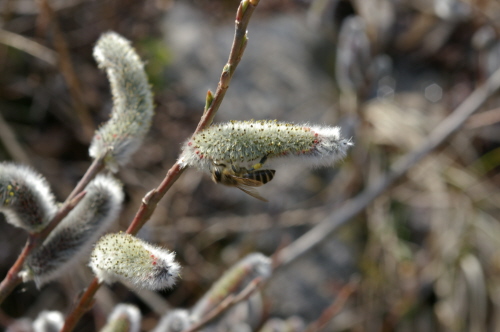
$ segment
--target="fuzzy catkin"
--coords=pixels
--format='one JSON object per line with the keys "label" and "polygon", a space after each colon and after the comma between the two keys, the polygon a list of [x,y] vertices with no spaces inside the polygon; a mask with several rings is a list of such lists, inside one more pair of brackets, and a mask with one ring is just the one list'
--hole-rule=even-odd
{"label": "fuzzy catkin", "polygon": [[99,332],[140,332],[141,320],[142,316],[139,309],[136,306],[128,304],[118,304],[108,318],[106,325]]}
{"label": "fuzzy catkin", "polygon": [[129,234],[121,233],[117,233],[104,236],[97,242],[92,252],[89,265],[101,282],[111,283],[120,281],[127,285],[152,290],[159,290],[172,287],[175,283],[180,271],[180,265],[174,260],[175,254],[165,249],[147,243]]}
{"label": "fuzzy catkin", "polygon": [[305,159],[311,165],[330,165],[345,156],[348,148],[352,145],[351,141],[341,136],[339,127],[316,126],[305,124],[295,124],[266,120],[252,121],[231,121],[227,123],[215,124],[196,134],[183,145],[183,150],[179,162],[182,167],[191,166],[209,172],[214,163],[224,163],[248,165],[266,156],[269,160],[277,158],[298,158]]}
{"label": "fuzzy catkin", "polygon": [[258,277],[265,279],[269,278],[272,272],[271,259],[260,253],[251,253],[242,259],[234,265],[220,277],[203,297],[196,303],[191,312],[192,318],[196,320],[204,316],[225,298],[230,294],[237,294],[243,290],[251,281]]}
{"label": "fuzzy catkin", "polygon": [[96,241],[98,237],[106,231],[119,214],[124,197],[121,184],[111,176],[99,175],[85,188],[86,194],[80,203],[66,216],[41,245],[28,256],[25,265],[24,280],[34,279],[37,285],[40,286],[56,278],[78,261],[81,256],[89,252],[92,244]]}
{"label": "fuzzy catkin", "polygon": [[188,311],[184,309],[176,309],[170,311],[165,315],[161,318],[157,325],[151,332],[181,332],[188,328],[192,325],[192,322]]}
{"label": "fuzzy catkin", "polygon": [[118,171],[118,166],[126,164],[132,155],[139,147],[150,128],[153,115],[153,102],[151,90],[144,69],[144,65],[128,40],[113,32],[108,32],[101,36],[94,49],[94,56],[100,67],[106,70],[111,86],[111,90],[113,97],[113,109],[109,121],[99,128],[94,135],[89,151],[90,157],[97,158],[107,152],[108,154],[105,160],[108,167],[114,172]]}
{"label": "fuzzy catkin", "polygon": [[62,313],[57,311],[43,311],[39,313],[36,319],[33,323],[33,332],[58,332],[63,327],[64,323],[64,317]]}
{"label": "fuzzy catkin", "polygon": [[8,162],[0,163],[0,212],[4,213],[7,222],[15,226],[23,228],[29,232],[34,233],[41,231],[50,221],[55,214],[57,210],[55,199],[46,180],[40,175],[30,168],[22,165]]}

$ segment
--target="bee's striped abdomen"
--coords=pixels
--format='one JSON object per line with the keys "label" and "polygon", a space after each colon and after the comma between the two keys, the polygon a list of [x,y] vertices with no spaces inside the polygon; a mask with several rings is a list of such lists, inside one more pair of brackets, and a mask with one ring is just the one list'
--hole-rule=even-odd
{"label": "bee's striped abdomen", "polygon": [[275,170],[263,169],[265,170],[255,170],[243,175],[244,178],[255,180],[262,183],[263,184],[265,184],[269,182],[273,179],[275,172]]}

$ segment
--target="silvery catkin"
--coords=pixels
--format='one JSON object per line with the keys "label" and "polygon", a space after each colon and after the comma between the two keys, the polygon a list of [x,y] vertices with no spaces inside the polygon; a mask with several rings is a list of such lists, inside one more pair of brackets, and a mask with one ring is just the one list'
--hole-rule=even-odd
{"label": "silvery catkin", "polygon": [[339,127],[318,126],[305,124],[297,124],[281,122],[274,120],[262,120],[252,121],[231,121],[226,123],[214,124],[190,138],[183,146],[183,150],[178,162],[182,167],[191,166],[204,171],[210,171],[215,163],[227,163],[248,166],[266,156],[268,160],[288,158],[306,161],[310,166],[330,165],[344,157],[348,148],[353,144],[350,140],[342,137]]}
{"label": "silvery catkin", "polygon": [[9,162],[2,162],[0,165],[0,212],[4,213],[7,222],[15,226],[20,227],[31,233],[35,233],[41,231],[50,221],[57,211],[57,207],[55,202],[55,198],[51,191],[48,183],[44,178],[29,167]]}
{"label": "silvery catkin", "polygon": [[115,233],[103,236],[96,244],[92,252],[89,265],[100,282],[112,283],[118,281],[120,281],[127,285],[152,290],[159,290],[172,287],[175,283],[180,271],[180,266],[174,259],[176,255],[172,252],[167,250],[150,244],[140,239],[129,234],[121,233]]}
{"label": "silvery catkin", "polygon": [[24,280],[33,280],[40,286],[58,277],[69,270],[74,264],[78,263],[81,256],[90,252],[92,244],[103,234],[116,219],[120,211],[124,196],[121,183],[109,175],[99,175],[85,187],[86,195],[79,203],[61,222],[51,233],[40,246],[30,253],[25,262],[25,268],[22,273]]}
{"label": "silvery catkin", "polygon": [[122,166],[128,162],[131,156],[140,146],[145,136],[149,130],[154,113],[152,93],[144,69],[144,65],[128,40],[113,32],[109,32],[101,36],[94,49],[94,56],[100,67],[106,70],[111,86],[113,98],[113,108],[110,119],[96,131],[90,146],[89,153],[91,157],[98,158],[108,152],[105,161],[109,169],[114,172],[118,171],[118,166]]}

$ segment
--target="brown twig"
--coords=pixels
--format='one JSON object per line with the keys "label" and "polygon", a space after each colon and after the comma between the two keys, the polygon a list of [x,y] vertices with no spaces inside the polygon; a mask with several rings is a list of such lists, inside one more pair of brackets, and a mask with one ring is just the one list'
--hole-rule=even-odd
{"label": "brown twig", "polygon": [[50,233],[78,203],[84,196],[86,192],[81,192],[90,181],[104,167],[103,158],[94,160],[94,161],[76,187],[66,200],[48,225],[39,233],[30,234],[24,248],[14,264],[9,270],[6,276],[0,284],[0,303],[2,303],[8,295],[12,292],[14,288],[22,282],[22,279],[19,274],[23,267],[25,261],[31,251],[41,244],[47,237]]}
{"label": "brown twig", "polygon": [[0,140],[12,159],[16,161],[27,165],[31,164],[30,158],[21,145],[18,141],[14,132],[10,127],[1,114],[0,115]]}
{"label": "brown twig", "polygon": [[217,305],[214,309],[209,312],[197,322],[182,332],[192,332],[197,331],[208,324],[210,322],[217,317],[228,310],[228,309],[241,302],[248,299],[251,295],[261,288],[263,281],[261,277],[258,277],[253,280],[239,293],[235,295],[231,294],[229,295]]}
{"label": "brown twig", "polygon": [[247,32],[247,27],[251,16],[259,2],[259,0],[247,1],[249,0],[242,0],[237,10],[235,25],[235,32],[232,46],[227,64],[224,67],[214,96],[212,96],[213,100],[201,119],[194,133],[194,135],[212,123],[214,117],[222,102],[236,68],[240,61],[248,41]]}
{"label": "brown twig", "polygon": [[68,331],[72,331],[78,322],[81,317],[90,309],[94,300],[94,296],[99,288],[101,284],[95,277],[81,296],[78,301],[70,315],[66,317],[64,325],[60,332]]}
{"label": "brown twig", "polygon": [[323,311],[319,318],[308,326],[305,331],[308,332],[315,332],[325,328],[328,323],[341,311],[345,304],[352,294],[356,291],[357,287],[357,283],[351,282],[346,285],[342,287],[337,296],[331,305]]}
{"label": "brown twig", "polygon": [[[260,0],[243,0],[239,5],[236,16],[235,29],[235,33],[228,61],[223,70],[221,75],[215,95],[207,93],[207,104],[209,107],[205,109],[202,117],[193,135],[210,125],[221,104],[235,70],[243,54],[248,39],[246,34],[246,30],[251,16],[257,5]],[[126,231],[129,234],[135,235],[149,219],[154,212],[158,203],[164,196],[169,189],[185,170],[177,163],[172,166],[159,186],[146,194],[137,213]],[[96,287],[89,287],[79,300],[73,311],[68,315],[63,328],[60,332],[69,332],[73,330],[77,322],[89,307],[95,293],[100,285],[96,277],[91,284]]]}
{"label": "brown twig", "polygon": [[474,129],[482,127],[487,126],[493,125],[500,122],[500,108],[496,108],[487,111],[476,114],[470,117],[465,125],[465,129]]}
{"label": "brown twig", "polygon": [[81,179],[68,197],[63,205],[56,214],[50,223],[39,233],[38,240],[41,243],[62,220],[78,203],[83,197],[82,193],[84,189],[89,183],[99,172],[103,170],[105,166],[104,161],[105,156],[95,159],[84,175]]}
{"label": "brown twig", "polygon": [[88,109],[84,101],[82,88],[73,66],[67,44],[59,25],[55,13],[47,0],[36,0],[40,8],[41,14],[45,16],[52,26],[54,41],[54,46],[59,55],[59,68],[68,86],[71,97],[72,106],[79,120],[79,137],[83,142],[88,143],[92,137],[95,129],[93,122]]}
{"label": "brown twig", "polygon": [[53,66],[57,66],[58,57],[57,53],[50,49],[36,42],[21,35],[17,34],[1,29],[0,30],[0,43],[1,43],[25,52],[31,55],[48,63]]}
{"label": "brown twig", "polygon": [[366,208],[371,202],[385,191],[406,173],[411,168],[418,162],[441,144],[464,124],[468,118],[482,106],[488,98],[494,94],[500,87],[500,70],[496,70],[485,83],[476,89],[446,118],[433,130],[426,141],[418,148],[402,157],[394,163],[392,169],[383,177],[376,180],[357,196],[346,202],[328,218],[276,254],[277,260],[280,266],[287,265],[312,248],[324,240],[332,233],[347,223],[355,216]]}

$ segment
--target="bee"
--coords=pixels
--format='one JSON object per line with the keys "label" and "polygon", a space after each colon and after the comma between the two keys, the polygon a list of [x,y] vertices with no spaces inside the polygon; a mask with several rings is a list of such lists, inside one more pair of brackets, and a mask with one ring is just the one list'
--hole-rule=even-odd
{"label": "bee", "polygon": [[247,194],[262,201],[268,201],[258,193],[253,187],[258,187],[270,182],[273,178],[276,170],[264,169],[260,169],[267,158],[266,155],[259,163],[254,165],[250,170],[243,167],[239,167],[232,164],[227,165],[225,164],[216,164],[215,162],[211,172],[212,174],[212,179],[215,183],[219,183],[224,185],[238,188]]}

